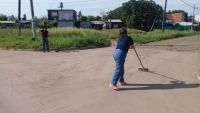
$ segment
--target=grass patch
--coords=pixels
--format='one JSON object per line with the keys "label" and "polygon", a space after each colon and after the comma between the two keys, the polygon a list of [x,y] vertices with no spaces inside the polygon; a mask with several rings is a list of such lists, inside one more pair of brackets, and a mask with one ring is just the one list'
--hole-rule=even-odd
{"label": "grass patch", "polygon": [[[155,30],[150,33],[139,30],[133,29],[127,29],[128,31],[128,35],[132,37],[133,38],[135,43],[138,44],[144,44],[148,43],[153,42],[164,40],[177,38],[182,37],[198,35],[200,35],[200,32],[198,31],[183,31],[169,30],[165,30],[163,34],[161,30]],[[118,39],[120,37],[119,33],[119,29],[111,29],[113,30],[108,30],[102,31],[102,34],[110,39]]]}
{"label": "grass patch", "polygon": [[176,38],[189,36],[200,35],[200,32],[194,31],[181,31],[169,30],[165,30],[165,31],[163,34],[161,30],[156,30],[154,31],[149,34],[150,33],[140,34],[130,34],[130,35],[134,40],[135,43],[140,44],[145,44],[150,42],[154,42],[163,40],[172,39]]}
{"label": "grass patch", "polygon": [[[53,29],[48,29],[49,33],[49,44],[51,49],[59,48],[63,49],[70,48],[82,47],[95,46],[108,46],[110,45],[110,41],[107,37],[103,35],[98,31],[86,29],[61,28],[55,29],[57,28]],[[38,32],[37,35],[37,37],[35,41],[33,41],[31,40],[32,36],[32,32],[31,29],[25,29],[21,30],[21,36],[16,35],[18,34],[17,29],[0,29],[0,48],[11,49],[9,48],[18,49],[42,49],[41,36]]]}
{"label": "grass patch", "polygon": [[[111,46],[110,39],[116,39],[120,37],[119,34],[119,29],[115,29],[109,30],[100,31],[88,29],[63,28],[55,28],[51,29],[48,29],[49,33],[49,44],[51,49],[55,49],[58,48],[62,49],[71,48],[75,48],[93,46]],[[13,28],[14,29],[0,29],[0,48],[11,49],[9,48],[18,49],[42,49],[41,36],[38,32],[37,37],[35,41],[31,40],[32,36],[32,32],[31,29],[22,29],[21,32],[21,36],[18,36],[18,30]],[[128,31],[128,35],[132,37],[133,38],[135,43],[140,44],[145,44],[151,42],[159,41],[164,40],[176,38],[188,36],[200,35],[200,32],[192,31],[181,31],[167,30],[163,33],[162,34],[161,30],[156,30],[150,33],[145,32],[140,30],[131,29],[127,29]]]}

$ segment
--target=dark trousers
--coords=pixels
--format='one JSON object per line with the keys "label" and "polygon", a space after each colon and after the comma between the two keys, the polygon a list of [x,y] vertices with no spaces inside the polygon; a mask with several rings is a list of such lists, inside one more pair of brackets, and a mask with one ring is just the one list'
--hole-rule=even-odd
{"label": "dark trousers", "polygon": [[46,38],[42,38],[42,44],[44,53],[46,50],[49,51],[49,42]]}

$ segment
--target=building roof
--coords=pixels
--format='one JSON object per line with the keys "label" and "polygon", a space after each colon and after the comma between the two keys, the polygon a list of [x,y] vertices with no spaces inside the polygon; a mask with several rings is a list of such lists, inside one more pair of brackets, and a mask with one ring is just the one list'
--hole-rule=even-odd
{"label": "building roof", "polygon": [[73,9],[61,9],[63,10],[59,9],[47,9],[47,11],[76,11]]}
{"label": "building roof", "polygon": [[10,24],[14,24],[16,22],[14,21],[0,21],[0,23]]}
{"label": "building roof", "polygon": [[91,21],[91,23],[96,24],[104,24],[104,22],[102,21]]}
{"label": "building roof", "polygon": [[[15,21],[0,21],[0,23],[9,24],[15,24]],[[32,21],[28,20],[21,20],[21,23],[30,23]]]}
{"label": "building roof", "polygon": [[114,22],[122,22],[122,20],[118,19],[112,19],[107,21],[111,22],[109,21]]}
{"label": "building roof", "polygon": [[[192,26],[192,22],[177,22],[179,23],[175,23],[175,26],[177,24],[183,26]],[[198,26],[198,24],[194,24],[194,26]]]}

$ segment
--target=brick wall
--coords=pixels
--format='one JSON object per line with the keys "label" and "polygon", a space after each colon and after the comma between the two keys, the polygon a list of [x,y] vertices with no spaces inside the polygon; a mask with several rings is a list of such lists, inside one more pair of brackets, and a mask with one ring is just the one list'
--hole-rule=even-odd
{"label": "brick wall", "polygon": [[166,14],[166,18],[167,20],[171,20],[173,22],[180,22],[184,21],[184,14],[182,13],[176,13],[172,14]]}

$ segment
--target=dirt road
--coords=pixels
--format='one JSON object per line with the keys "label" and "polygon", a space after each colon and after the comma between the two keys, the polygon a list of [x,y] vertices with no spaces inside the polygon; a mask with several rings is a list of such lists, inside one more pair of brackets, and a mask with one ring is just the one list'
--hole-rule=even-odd
{"label": "dirt road", "polygon": [[27,51],[8,51],[0,50],[0,113],[200,113],[200,87],[197,75],[200,69],[200,36],[196,36],[194,37],[177,39],[147,44],[143,46],[137,46],[137,50],[145,66],[149,68],[150,73],[141,72],[137,71],[140,66],[139,62],[133,50],[129,52],[127,58],[125,66],[125,80],[130,84],[127,86],[120,86],[121,91],[114,91],[108,87],[114,71],[115,64],[111,54],[115,48],[114,46],[107,48],[84,50],[72,52],[62,52],[56,53],[54,52],[46,53]]}

